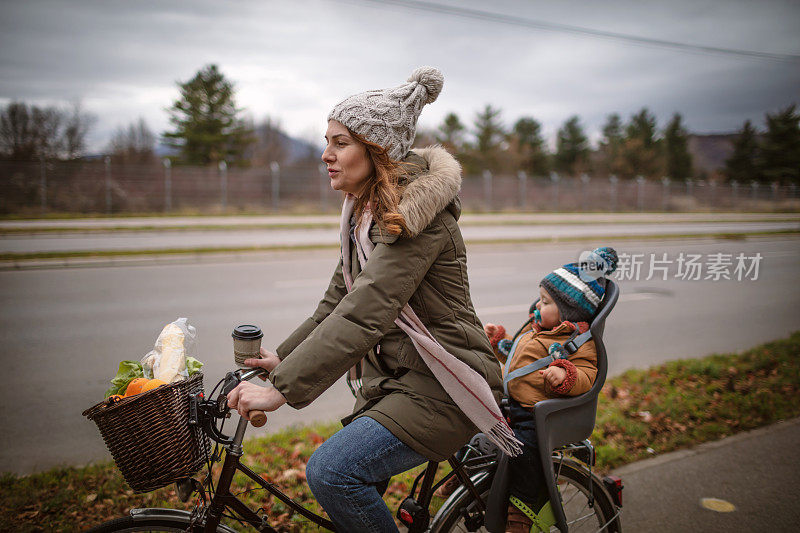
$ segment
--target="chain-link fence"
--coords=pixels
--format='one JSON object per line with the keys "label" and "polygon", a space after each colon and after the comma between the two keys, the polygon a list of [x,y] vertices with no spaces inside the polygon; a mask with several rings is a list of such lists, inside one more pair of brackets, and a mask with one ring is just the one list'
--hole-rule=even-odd
{"label": "chain-link fence", "polygon": [[[276,162],[266,167],[229,168],[223,163],[215,167],[190,167],[165,164],[139,165],[120,165],[107,160],[63,162],[0,162],[0,214],[31,216],[50,213],[116,214],[125,213],[196,213],[211,214],[245,212],[336,212],[341,204],[341,194],[331,189],[324,165],[312,163],[280,166]],[[554,173],[548,177],[534,177],[521,173],[514,175],[495,175],[487,171],[480,175],[464,176],[461,194],[462,204],[469,211],[583,211],[602,212],[631,211],[685,211],[706,210],[800,211],[800,196],[796,185],[699,181],[644,180],[619,180],[614,177],[560,177]]]}

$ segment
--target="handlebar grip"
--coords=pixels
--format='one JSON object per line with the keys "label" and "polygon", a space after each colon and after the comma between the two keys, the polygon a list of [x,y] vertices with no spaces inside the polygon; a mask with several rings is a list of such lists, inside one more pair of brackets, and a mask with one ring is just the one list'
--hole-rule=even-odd
{"label": "handlebar grip", "polygon": [[267,422],[267,417],[264,411],[258,410],[253,410],[248,413],[248,417],[251,424],[255,427],[262,427]]}

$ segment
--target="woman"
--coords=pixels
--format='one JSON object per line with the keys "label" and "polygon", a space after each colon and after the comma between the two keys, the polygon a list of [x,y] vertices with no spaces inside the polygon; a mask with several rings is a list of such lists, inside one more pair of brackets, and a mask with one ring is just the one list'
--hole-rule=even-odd
{"label": "woman", "polygon": [[356,365],[363,373],[349,372],[357,400],[353,413],[342,421],[344,428],[318,447],[305,470],[310,488],[339,531],[398,531],[381,495],[390,477],[430,460],[444,461],[479,430],[493,434],[498,442],[514,448],[496,404],[501,385],[500,370],[471,302],[467,278],[465,246],[456,222],[459,216],[460,165],[440,146],[409,152],[421,107],[436,100],[444,81],[438,69],[422,66],[402,86],[354,95],[341,102],[330,112],[323,160],[326,164],[333,188],[346,193],[341,226],[342,256],[326,292],[313,315],[298,327],[272,354],[264,350],[264,359],[249,361],[270,371],[271,389],[244,382],[228,395],[230,405],[246,416],[253,409],[273,411],[285,403],[299,409],[307,405]]}

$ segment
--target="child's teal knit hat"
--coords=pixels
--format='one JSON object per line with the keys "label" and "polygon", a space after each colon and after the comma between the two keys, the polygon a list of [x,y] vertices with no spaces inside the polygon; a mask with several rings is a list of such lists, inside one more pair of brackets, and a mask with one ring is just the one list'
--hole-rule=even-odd
{"label": "child's teal knit hat", "polygon": [[574,322],[588,322],[592,320],[605,293],[606,277],[616,270],[618,259],[617,251],[610,247],[603,247],[582,255],[579,262],[564,265],[546,276],[540,284],[548,293],[555,302],[563,320]]}

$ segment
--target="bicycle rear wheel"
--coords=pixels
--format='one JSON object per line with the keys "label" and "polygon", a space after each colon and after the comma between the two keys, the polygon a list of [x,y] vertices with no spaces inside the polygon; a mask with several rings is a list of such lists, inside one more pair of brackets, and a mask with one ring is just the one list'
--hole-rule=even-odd
{"label": "bicycle rear wheel", "polygon": [[[553,466],[558,475],[558,483],[570,533],[584,533],[595,532],[606,526],[602,531],[617,532],[621,531],[619,518],[615,516],[616,510],[608,494],[597,477],[591,475],[586,468],[571,460],[563,460]],[[487,532],[482,525],[482,517],[477,517],[476,503],[469,493],[464,493],[449,509],[446,515],[438,518],[434,524],[433,533],[460,532]],[[486,502],[492,478],[484,478],[476,487],[480,493],[482,501]],[[550,532],[559,532],[554,525]],[[480,523],[481,527],[475,528],[476,523]],[[593,496],[593,505],[590,505],[590,500]]]}
{"label": "bicycle rear wheel", "polygon": [[[167,511],[171,510],[148,509],[143,512],[154,511],[153,516],[128,516],[107,521],[91,529],[86,533],[180,533],[184,532],[199,533],[204,532],[204,525],[196,524],[190,529],[190,518],[186,515],[167,516],[157,511]],[[221,525],[217,529],[217,533],[235,533],[231,529]]]}

